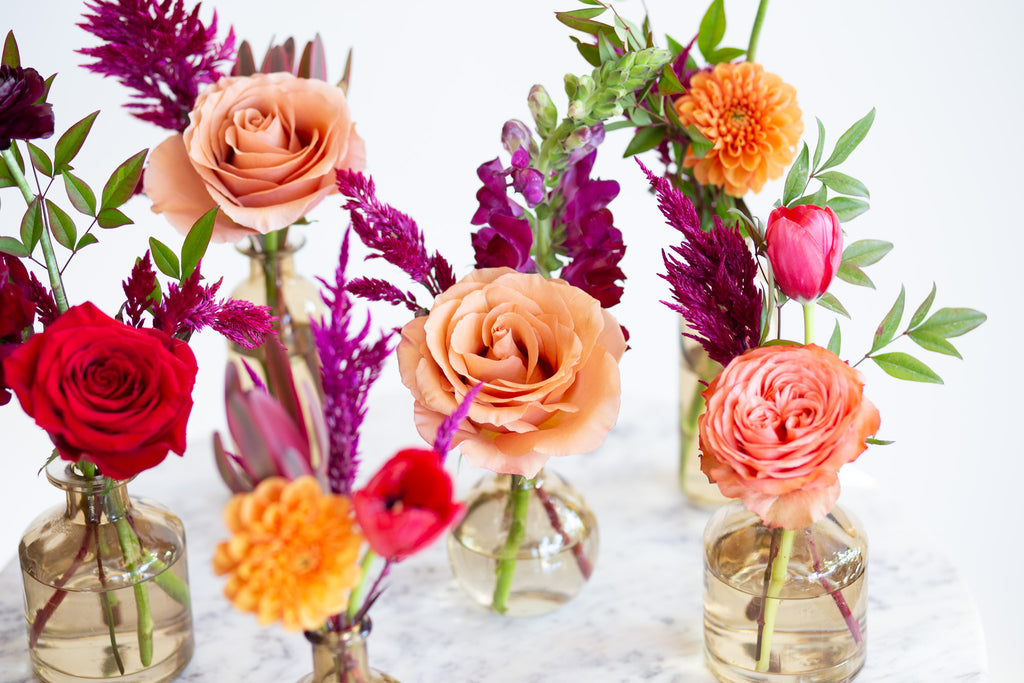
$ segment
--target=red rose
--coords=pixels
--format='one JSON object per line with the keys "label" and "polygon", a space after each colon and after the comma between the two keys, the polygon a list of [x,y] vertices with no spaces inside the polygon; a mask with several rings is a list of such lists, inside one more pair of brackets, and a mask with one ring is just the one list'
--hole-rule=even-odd
{"label": "red rose", "polygon": [[49,433],[62,458],[73,461],[86,460],[98,466],[102,474],[115,479],[127,479],[163,461],[169,449],[182,456],[186,446],[186,424],[192,405],[191,395],[198,367],[190,346],[155,329],[136,329],[108,317],[89,302],[69,309],[41,333],[33,336],[3,362],[7,382],[17,396],[25,412]]}
{"label": "red rose", "polygon": [[440,455],[434,451],[418,449],[407,449],[401,451],[384,464],[363,489],[353,493],[353,503],[357,520],[371,548],[379,555],[390,560],[401,560],[426,546],[450,526],[461,513],[462,505],[452,500],[453,486],[451,479],[442,467]]}

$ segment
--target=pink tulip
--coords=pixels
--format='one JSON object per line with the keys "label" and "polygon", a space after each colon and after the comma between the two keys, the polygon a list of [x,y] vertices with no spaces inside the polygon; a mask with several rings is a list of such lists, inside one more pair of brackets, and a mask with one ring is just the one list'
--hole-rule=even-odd
{"label": "pink tulip", "polygon": [[769,216],[766,233],[767,253],[777,282],[785,295],[802,303],[814,301],[827,291],[841,263],[843,246],[843,239],[839,220],[831,208],[811,205],[802,205],[791,208],[780,207],[773,210]]}

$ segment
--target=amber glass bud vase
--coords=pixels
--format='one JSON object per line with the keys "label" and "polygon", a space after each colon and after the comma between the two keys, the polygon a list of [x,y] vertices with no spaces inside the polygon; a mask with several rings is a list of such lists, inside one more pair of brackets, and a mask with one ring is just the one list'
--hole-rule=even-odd
{"label": "amber glass bud vase", "polygon": [[[867,569],[867,539],[858,521],[837,506],[829,515],[808,527],[789,532],[767,527],[738,500],[721,507],[708,522],[704,538],[704,619],[705,653],[710,670],[719,680],[734,683],[840,683],[853,680],[866,660]],[[784,572],[773,572],[772,558],[788,554]]]}
{"label": "amber glass bud vase", "polygon": [[399,683],[395,679],[368,666],[367,640],[372,626],[368,617],[361,622],[341,631],[305,631],[305,636],[312,646],[314,671],[301,679],[298,683]]}
{"label": "amber glass bud vase", "polygon": [[69,683],[107,679],[133,683],[159,683],[173,679],[188,663],[193,653],[193,633],[188,584],[185,533],[181,521],[167,509],[150,501],[128,497],[127,482],[81,475],[68,463],[57,459],[45,469],[50,482],[66,494],[66,503],[48,510],[33,521],[21,540],[18,551],[25,592],[25,612],[30,658],[37,677],[50,683]]}
{"label": "amber glass bud vase", "polygon": [[679,420],[679,439],[680,457],[679,466],[680,484],[688,502],[698,506],[712,508],[720,506],[729,500],[719,492],[717,485],[710,483],[707,477],[700,469],[698,419],[705,409],[705,401],[702,394],[708,383],[722,370],[722,365],[710,359],[700,342],[682,335],[690,329],[684,318],[680,317]]}

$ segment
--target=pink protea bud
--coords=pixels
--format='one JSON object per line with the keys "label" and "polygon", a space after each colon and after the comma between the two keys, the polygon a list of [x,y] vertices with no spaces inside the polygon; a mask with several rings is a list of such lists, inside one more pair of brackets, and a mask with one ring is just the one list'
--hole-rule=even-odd
{"label": "pink protea bud", "polygon": [[832,208],[809,205],[802,205],[791,208],[780,207],[773,210],[769,216],[765,237],[768,255],[777,283],[785,295],[802,303],[814,301],[827,291],[840,266],[843,248],[843,239],[839,220]]}

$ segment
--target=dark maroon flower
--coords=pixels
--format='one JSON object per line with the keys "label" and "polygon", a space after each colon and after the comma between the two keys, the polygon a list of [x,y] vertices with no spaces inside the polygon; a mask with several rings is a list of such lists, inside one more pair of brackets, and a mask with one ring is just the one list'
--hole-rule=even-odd
{"label": "dark maroon flower", "polygon": [[624,245],[621,250],[592,249],[578,253],[574,259],[561,270],[560,277],[569,283],[581,289],[600,301],[602,308],[608,308],[617,304],[621,299],[624,289],[618,282],[626,278],[618,264],[625,249]]}
{"label": "dark maroon flower", "polygon": [[406,449],[398,453],[382,466],[364,488],[353,494],[353,505],[358,523],[370,546],[381,557],[394,561],[400,560],[424,548],[448,528],[461,514],[463,506],[453,500],[453,485],[451,479],[442,466],[441,455],[435,451],[420,449]]}
{"label": "dark maroon flower", "polygon": [[0,342],[0,406],[3,406],[10,402],[12,395],[10,389],[6,383],[3,363],[5,358],[12,354],[15,350],[19,348],[20,344],[14,343],[6,344]]}
{"label": "dark maroon flower", "polygon": [[503,267],[510,267],[520,272],[532,272],[537,268],[530,255],[533,239],[531,227],[527,220],[505,215],[495,215],[490,217],[490,225],[472,234],[472,244],[475,254],[476,268]]}
{"label": "dark maroon flower", "polygon": [[93,0],[85,5],[93,14],[84,14],[80,27],[104,41],[102,45],[82,49],[77,52],[96,60],[83,66],[91,71],[116,79],[123,85],[136,91],[132,96],[133,101],[125,105],[137,118],[177,132],[185,130],[200,86],[217,81],[224,74],[221,69],[231,63],[235,50],[233,28],[221,43],[217,42],[217,17],[215,11],[208,27],[198,17],[200,3],[186,12],[183,0]]}
{"label": "dark maroon flower", "polygon": [[9,342],[16,343],[22,340],[23,331],[33,323],[36,307],[29,275],[25,267],[18,258],[5,253],[0,253],[0,342]]}
{"label": "dark maroon flower", "polygon": [[149,250],[134,265],[129,277],[122,284],[126,299],[124,306],[124,314],[127,318],[127,323],[137,328],[142,326],[142,314],[152,306],[153,302],[150,298],[157,286],[157,280],[150,256]]}
{"label": "dark maroon flower", "polygon": [[50,137],[54,131],[54,116],[51,104],[37,101],[45,94],[45,81],[35,69],[6,66],[0,66],[0,150],[9,149],[13,139],[21,139],[25,140]]}

